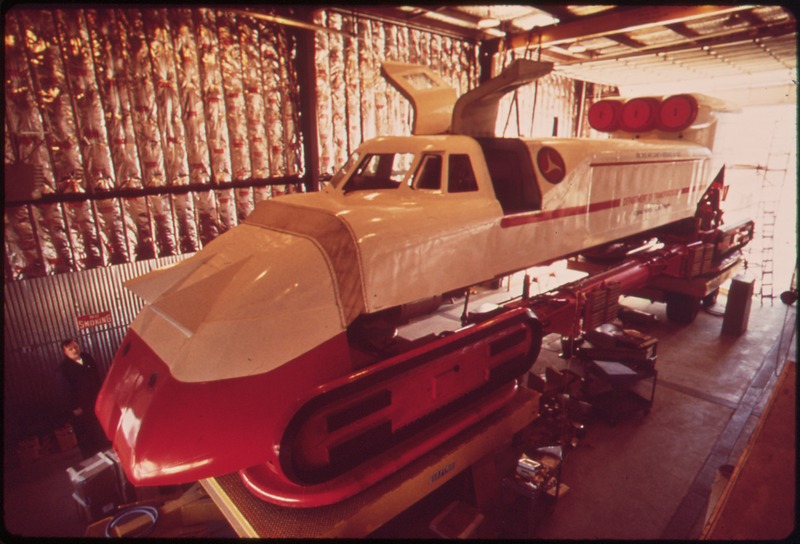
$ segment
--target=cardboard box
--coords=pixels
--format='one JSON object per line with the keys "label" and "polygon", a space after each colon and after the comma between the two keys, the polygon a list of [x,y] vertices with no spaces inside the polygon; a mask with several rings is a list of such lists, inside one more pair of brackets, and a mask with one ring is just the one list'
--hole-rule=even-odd
{"label": "cardboard box", "polygon": [[26,439],[19,442],[16,449],[19,460],[23,464],[29,464],[38,460],[42,457],[42,451],[40,441],[37,435]]}
{"label": "cardboard box", "polygon": [[73,427],[69,424],[65,424],[62,428],[56,429],[54,433],[61,452],[66,452],[71,450],[77,446],[77,440],[75,436]]}
{"label": "cardboard box", "polygon": [[467,504],[460,501],[454,501],[432,520],[429,527],[435,533],[439,536],[449,539],[466,539],[475,537],[478,527],[482,523],[484,516],[475,508]]}
{"label": "cardboard box", "polygon": [[81,510],[87,522],[94,521],[110,514],[121,501],[116,470],[113,461],[100,452],[85,460],[74,467],[67,468],[67,472],[74,490],[73,497]]}
{"label": "cardboard box", "polygon": [[[117,521],[115,527],[108,527],[115,517],[109,516],[90,524],[85,531],[85,537],[103,537],[107,528],[111,537],[131,538],[142,533],[143,530],[148,529],[147,538],[209,537],[215,525],[227,524],[227,520],[217,506],[200,485],[195,483],[179,496],[170,500],[163,499],[148,505],[158,508],[158,518],[151,528],[152,520],[147,514],[137,515],[133,514]],[[115,516],[127,510],[122,508]]]}
{"label": "cardboard box", "polygon": [[127,478],[121,464],[119,457],[113,449],[108,449],[102,453],[113,463],[117,475],[117,479],[120,497],[122,504],[136,502],[138,499],[135,487]]}
{"label": "cardboard box", "polygon": [[73,492],[72,496],[77,508],[79,517],[84,524],[91,524],[99,519],[110,519],[108,517],[115,508],[115,504],[111,503],[106,504],[104,508],[100,507],[96,504],[91,504],[85,500],[75,492]]}

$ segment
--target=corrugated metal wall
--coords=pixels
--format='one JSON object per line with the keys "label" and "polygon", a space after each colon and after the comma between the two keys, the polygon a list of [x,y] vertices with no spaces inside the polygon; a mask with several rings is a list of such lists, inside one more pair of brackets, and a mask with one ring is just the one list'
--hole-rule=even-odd
{"label": "corrugated metal wall", "polygon": [[[179,262],[190,255],[182,255],[8,283],[4,284],[4,396],[5,434],[7,442],[13,442],[17,437],[44,432],[69,414],[63,410],[63,398],[57,366],[63,358],[60,343],[65,338],[76,338],[84,350],[93,355],[106,371],[131,322],[143,306],[143,301],[123,286],[124,282],[160,267]],[[79,330],[78,317],[109,311],[112,322]]]}

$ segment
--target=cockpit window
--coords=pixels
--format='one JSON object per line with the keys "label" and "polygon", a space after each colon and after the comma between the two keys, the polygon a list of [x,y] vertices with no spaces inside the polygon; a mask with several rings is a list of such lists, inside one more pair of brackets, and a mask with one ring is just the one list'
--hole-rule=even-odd
{"label": "cockpit window", "polygon": [[344,165],[334,174],[330,181],[333,187],[338,187],[344,178],[346,174],[350,169],[358,160],[360,156],[358,152],[353,152],[348,159]]}
{"label": "cockpit window", "polygon": [[422,189],[437,190],[441,188],[442,155],[424,155],[420,165],[417,169],[411,182],[412,186],[416,189]]}
{"label": "cockpit window", "polygon": [[344,191],[391,189],[397,188],[405,178],[414,159],[414,153],[383,153],[379,154],[367,154],[345,184]]}

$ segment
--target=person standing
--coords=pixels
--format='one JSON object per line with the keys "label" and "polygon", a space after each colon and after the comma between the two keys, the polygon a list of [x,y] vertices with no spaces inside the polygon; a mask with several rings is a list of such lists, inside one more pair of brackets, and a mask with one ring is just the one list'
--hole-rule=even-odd
{"label": "person standing", "polygon": [[78,445],[83,458],[87,458],[102,450],[108,448],[110,444],[94,412],[94,407],[103,379],[100,367],[91,355],[81,351],[80,347],[75,339],[67,339],[62,342],[62,351],[66,358],[60,363],[59,368],[68,385],[70,404],[72,411],[72,423]]}

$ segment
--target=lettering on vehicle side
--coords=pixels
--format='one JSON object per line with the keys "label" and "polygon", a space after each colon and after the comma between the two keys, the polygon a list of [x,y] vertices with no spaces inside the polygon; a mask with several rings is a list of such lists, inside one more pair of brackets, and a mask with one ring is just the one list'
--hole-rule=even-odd
{"label": "lettering on vehicle side", "polygon": [[644,208],[634,211],[634,216],[641,216],[646,214],[664,210],[666,210],[670,207],[670,203],[664,203],[662,204],[645,204]]}
{"label": "lettering on vehicle side", "polygon": [[436,482],[439,479],[448,473],[452,471],[455,467],[455,461],[452,461],[432,474],[430,481],[432,483]]}
{"label": "lettering on vehicle side", "polygon": [[638,159],[667,158],[686,158],[680,152],[670,151],[664,151],[660,152],[637,152],[635,156]]}
{"label": "lettering on vehicle side", "polygon": [[654,193],[624,197],[622,200],[622,205],[628,205],[638,203],[645,203],[654,200],[658,200],[666,198],[677,197],[684,192],[682,189],[673,189]]}

